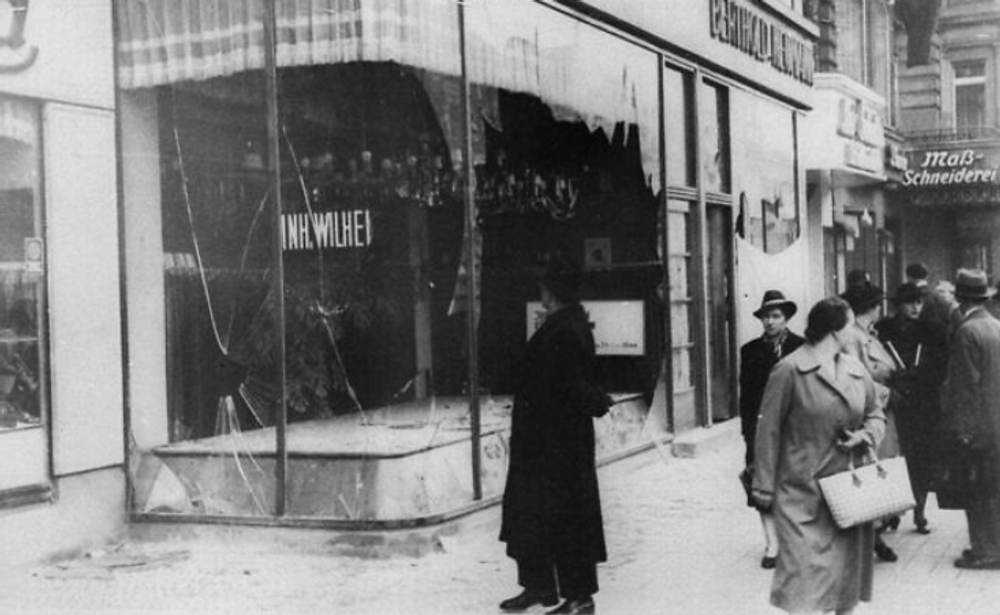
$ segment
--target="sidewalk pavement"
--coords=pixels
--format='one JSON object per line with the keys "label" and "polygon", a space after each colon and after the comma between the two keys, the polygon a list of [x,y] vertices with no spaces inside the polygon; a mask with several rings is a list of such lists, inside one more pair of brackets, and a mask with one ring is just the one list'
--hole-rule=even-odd
{"label": "sidewalk pavement", "polygon": [[[0,578],[0,612],[4,614],[247,614],[251,613],[367,615],[458,614],[498,613],[497,602],[518,592],[514,567],[496,538],[498,519],[495,508],[476,529],[442,540],[438,551],[421,557],[395,556],[379,559],[336,556],[323,549],[323,532],[316,532],[316,549],[294,548],[256,541],[175,541],[126,544],[87,559],[23,571]],[[600,476],[610,561],[599,568],[601,592],[595,597],[599,614],[780,614],[767,603],[772,573],[759,567],[763,539],[756,514],[747,507],[737,476],[742,460],[741,443],[689,459],[675,458],[662,447],[601,469]],[[952,562],[968,544],[964,517],[961,512],[936,510],[932,503],[928,511],[932,534],[915,534],[910,516],[886,540],[901,556],[897,563],[877,563],[874,602],[859,606],[857,615],[990,614],[1000,612],[1000,571],[956,570]]]}

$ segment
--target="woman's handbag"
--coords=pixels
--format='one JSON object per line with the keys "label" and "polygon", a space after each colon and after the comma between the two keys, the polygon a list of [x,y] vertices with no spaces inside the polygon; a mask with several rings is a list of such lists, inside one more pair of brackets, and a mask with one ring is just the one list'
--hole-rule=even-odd
{"label": "woman's handbag", "polygon": [[874,463],[856,467],[851,453],[848,470],[818,479],[820,489],[838,527],[846,529],[886,516],[897,515],[916,506],[905,458],[900,456],[884,459],[875,458]]}

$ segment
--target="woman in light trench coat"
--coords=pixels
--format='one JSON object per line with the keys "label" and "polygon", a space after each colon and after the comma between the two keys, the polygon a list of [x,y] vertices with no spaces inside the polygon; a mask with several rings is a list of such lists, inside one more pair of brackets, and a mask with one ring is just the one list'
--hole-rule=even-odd
{"label": "woman in light trench coat", "polygon": [[[849,287],[841,296],[850,306],[855,316],[852,340],[846,350],[860,361],[874,380],[877,401],[886,418],[886,425],[883,438],[877,452],[878,458],[891,458],[901,454],[893,406],[899,401],[892,388],[894,377],[901,366],[890,354],[878,337],[874,325],[879,319],[884,293],[879,287],[868,281]],[[898,558],[894,550],[883,541],[882,534],[887,530],[898,526],[899,516],[885,517],[876,524],[875,554],[882,561],[895,562]]]}
{"label": "woman in light trench coat", "polygon": [[874,531],[870,523],[843,530],[837,527],[821,494],[817,478],[847,469],[850,455],[859,455],[864,447],[875,449],[884,434],[885,416],[877,403],[873,380],[862,364],[844,351],[851,337],[848,328],[853,320],[853,313],[845,300],[833,296],[818,302],[809,313],[806,334],[807,343],[775,366],[766,387],[757,428],[754,485],[754,495],[762,505],[773,505],[779,542],[779,553],[771,594],[771,603],[790,613],[835,612],[840,615],[850,614],[860,600],[870,600],[872,592]]}

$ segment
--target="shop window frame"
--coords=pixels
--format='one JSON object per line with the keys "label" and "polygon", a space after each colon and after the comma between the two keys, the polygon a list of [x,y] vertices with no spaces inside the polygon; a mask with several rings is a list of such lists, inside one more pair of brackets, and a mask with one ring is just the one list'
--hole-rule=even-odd
{"label": "shop window frame", "polygon": [[[0,511],[21,508],[33,505],[55,503],[57,495],[53,480],[53,449],[51,399],[48,288],[49,279],[47,266],[46,201],[45,134],[43,118],[44,103],[38,100],[9,94],[2,94],[0,100],[15,100],[31,105],[33,120],[37,141],[34,152],[35,188],[36,192],[33,207],[35,230],[34,237],[42,238],[41,270],[38,281],[37,332],[35,336],[38,354],[37,389],[40,425],[17,428],[10,430],[39,429],[44,449],[38,452],[42,457],[41,462],[44,466],[44,479],[38,482],[0,489]],[[0,443],[3,437],[6,430],[0,430]]]}

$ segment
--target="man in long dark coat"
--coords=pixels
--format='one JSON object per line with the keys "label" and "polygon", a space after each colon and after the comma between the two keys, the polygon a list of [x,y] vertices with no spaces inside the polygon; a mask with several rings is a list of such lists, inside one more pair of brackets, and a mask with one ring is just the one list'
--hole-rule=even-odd
{"label": "man in long dark coat", "polygon": [[968,453],[977,469],[975,491],[965,503],[971,545],[954,564],[959,568],[982,569],[1000,569],[1000,474],[997,469],[1000,458],[1000,322],[985,309],[985,303],[996,291],[988,286],[986,273],[978,269],[958,271],[955,294],[959,302],[962,319],[951,339],[943,412],[949,432]]}
{"label": "man in long dark coat", "polygon": [[511,612],[522,611],[538,604],[555,606],[561,594],[565,602],[548,613],[571,614],[594,613],[593,594],[598,591],[596,564],[607,560],[595,462],[595,438],[593,418],[608,411],[608,398],[594,383],[594,341],[588,316],[576,298],[580,276],[574,264],[556,259],[545,270],[535,271],[547,317],[528,342],[522,367],[522,378],[516,390],[511,428],[510,460],[503,502],[501,540],[507,543],[507,554],[517,561],[519,583],[525,591],[501,603],[501,609]]}

